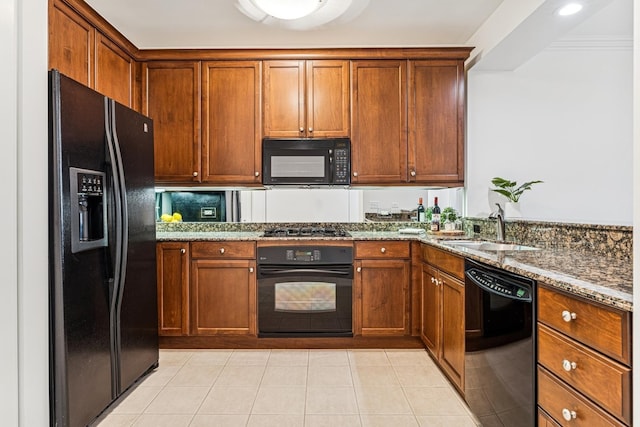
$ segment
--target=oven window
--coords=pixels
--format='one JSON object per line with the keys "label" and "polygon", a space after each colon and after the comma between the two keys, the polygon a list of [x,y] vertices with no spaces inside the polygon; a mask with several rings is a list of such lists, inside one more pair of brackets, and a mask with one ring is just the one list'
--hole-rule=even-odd
{"label": "oven window", "polygon": [[304,177],[308,177],[312,178],[317,177],[324,178],[325,174],[325,156],[323,156],[271,156],[271,176],[275,178]]}
{"label": "oven window", "polygon": [[275,284],[275,312],[332,312],[336,311],[336,284],[325,282],[286,282]]}

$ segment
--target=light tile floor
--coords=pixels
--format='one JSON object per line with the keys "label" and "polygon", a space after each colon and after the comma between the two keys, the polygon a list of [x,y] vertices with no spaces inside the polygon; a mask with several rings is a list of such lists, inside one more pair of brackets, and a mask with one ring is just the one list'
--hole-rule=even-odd
{"label": "light tile floor", "polygon": [[477,425],[468,408],[424,350],[161,350],[159,368],[149,376],[100,423],[99,427],[129,426],[178,427],[276,426],[281,427],[422,426],[473,427]]}

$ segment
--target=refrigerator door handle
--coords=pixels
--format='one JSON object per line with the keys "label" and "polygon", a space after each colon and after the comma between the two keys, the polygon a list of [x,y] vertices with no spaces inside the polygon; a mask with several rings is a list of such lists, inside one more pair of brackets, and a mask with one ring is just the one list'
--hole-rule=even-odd
{"label": "refrigerator door handle", "polygon": [[120,358],[119,353],[119,347],[120,339],[117,324],[117,318],[119,303],[118,293],[122,283],[123,233],[122,215],[123,207],[121,176],[118,166],[118,158],[116,154],[116,149],[112,132],[111,105],[109,98],[105,97],[105,107],[106,157],[106,162],[109,167],[113,185],[113,199],[114,205],[112,222],[115,230],[115,239],[113,239],[115,252],[115,260],[112,272],[113,276],[109,281],[112,288],[110,291],[111,296],[109,313],[110,317],[111,333],[113,338],[111,341],[111,355],[112,361],[111,365],[112,375],[112,397],[115,398],[119,393],[120,389],[119,378],[119,367],[117,362]]}

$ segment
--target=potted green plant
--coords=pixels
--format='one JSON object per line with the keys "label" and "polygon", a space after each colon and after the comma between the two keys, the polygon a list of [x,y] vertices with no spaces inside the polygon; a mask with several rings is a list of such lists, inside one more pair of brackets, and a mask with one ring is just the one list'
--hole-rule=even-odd
{"label": "potted green plant", "polygon": [[496,188],[491,189],[491,190],[504,196],[509,200],[505,205],[505,216],[520,216],[519,200],[524,191],[531,189],[532,185],[544,182],[540,180],[537,180],[526,182],[519,186],[516,181],[512,181],[499,177],[494,177],[491,182]]}
{"label": "potted green plant", "polygon": [[444,226],[445,230],[455,230],[455,221],[459,219],[458,213],[452,207],[447,207],[442,210],[440,217],[441,222]]}

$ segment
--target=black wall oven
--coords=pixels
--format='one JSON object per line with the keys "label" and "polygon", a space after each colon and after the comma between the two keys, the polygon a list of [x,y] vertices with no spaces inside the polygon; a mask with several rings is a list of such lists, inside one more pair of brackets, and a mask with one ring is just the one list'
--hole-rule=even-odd
{"label": "black wall oven", "polygon": [[353,247],[347,246],[299,245],[301,246],[270,246],[258,247],[258,337],[353,337],[352,323]]}

